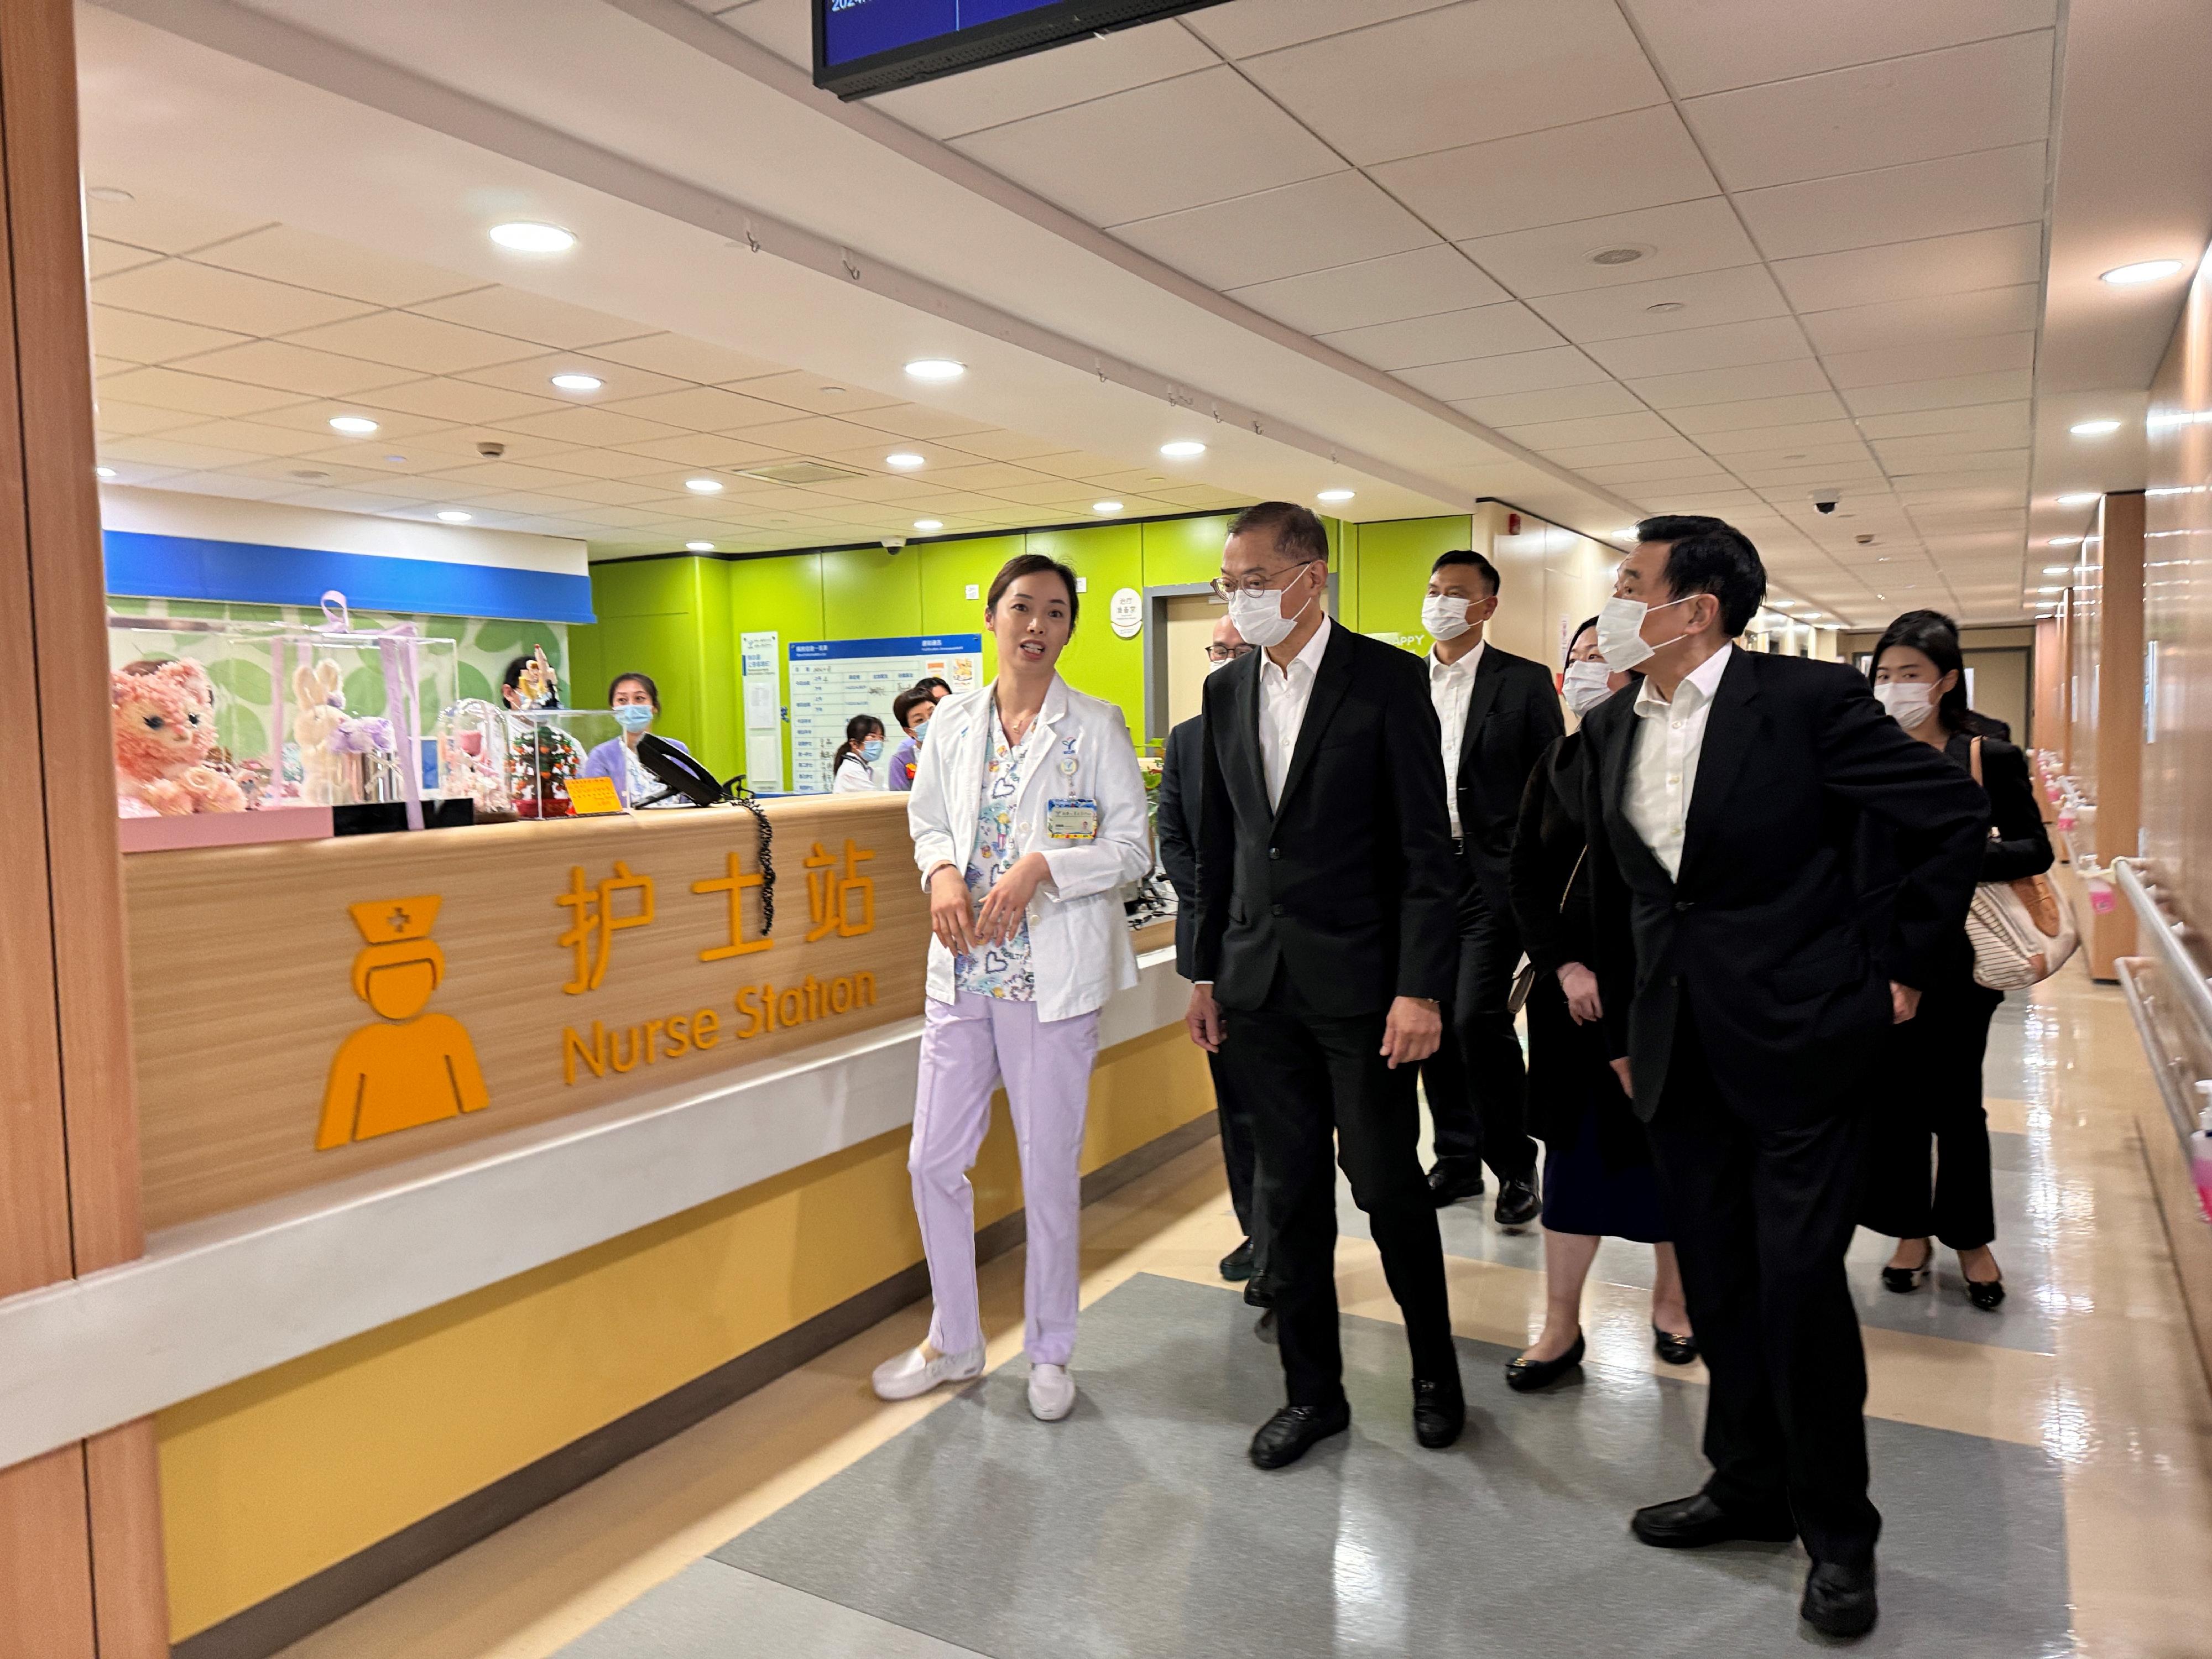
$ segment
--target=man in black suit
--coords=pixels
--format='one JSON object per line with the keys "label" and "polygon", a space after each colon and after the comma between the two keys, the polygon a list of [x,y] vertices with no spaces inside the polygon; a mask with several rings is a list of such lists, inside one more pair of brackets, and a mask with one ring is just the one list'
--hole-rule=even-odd
{"label": "man in black suit", "polygon": [[1419,1161],[1414,1066],[1435,1051],[1453,983],[1460,875],[1444,809],[1438,730],[1418,659],[1331,623],[1323,609],[1328,546],[1321,521],[1303,507],[1273,501],[1246,510],[1231,527],[1220,579],[1234,626],[1258,650],[1208,679],[1205,690],[1199,926],[1188,1022],[1194,1042],[1223,1057],[1255,1116],[1256,1220],[1289,1401],[1254,1437],[1249,1455],[1260,1468],[1279,1468],[1350,1424],[1342,1382],[1334,1264],[1336,1231],[1333,1142],[1404,1316],[1413,1359],[1415,1436],[1432,1449],[1451,1444],[1465,1423],[1437,1224]]}
{"label": "man in black suit", "polygon": [[[1802,1613],[1822,1633],[1854,1637],[1875,1623],[1877,1513],[1867,1497],[1863,1352],[1842,1260],[1853,1231],[1869,1120],[1868,1067],[1886,1025],[1913,1018],[1929,966],[1957,938],[1979,868],[1987,803],[1960,769],[1892,721],[1850,666],[1735,648],[1765,589],[1764,566],[1747,538],[1714,518],[1647,519],[1599,623],[1607,664],[1646,676],[1592,711],[1583,725],[1590,757],[1584,795],[1606,1029],[1623,1083],[1649,1128],[1699,1345],[1712,1377],[1704,1447],[1715,1472],[1698,1495],[1638,1510],[1632,1528],[1646,1544],[1681,1548],[1737,1539],[1802,1540],[1812,1559]],[[1904,876],[1886,938],[1863,937],[1853,882],[1853,842],[1863,816],[1893,834]]]}
{"label": "man in black suit", "polygon": [[1497,611],[1500,583],[1496,568],[1479,552],[1462,550],[1443,553],[1433,565],[1423,607],[1423,623],[1436,642],[1427,659],[1428,688],[1441,727],[1448,814],[1465,870],[1453,1019],[1437,1054],[1424,1068],[1437,1153],[1428,1182],[1438,1207],[1482,1194],[1485,1161],[1500,1182],[1493,1215],[1502,1226],[1523,1227],[1539,1213],[1535,1145],[1527,1132],[1526,1073],[1508,1000],[1522,947],[1510,902],[1508,866],[1527,777],[1565,729],[1559,701],[1549,669],[1486,642],[1483,628]]}
{"label": "man in black suit", "polygon": [[[1203,795],[1202,715],[1176,724],[1167,738],[1156,799],[1156,822],[1161,866],[1179,901],[1174,932],[1177,972],[1187,980],[1197,978],[1194,965],[1199,915],[1197,824]],[[1250,1113],[1237,1096],[1233,1076],[1218,1053],[1208,1053],[1208,1065],[1216,1097],[1220,1140],[1231,1202],[1243,1238],[1218,1264],[1222,1279],[1233,1283],[1249,1281],[1255,1272],[1252,1193],[1254,1162]],[[1224,615],[1215,625],[1207,650],[1209,677],[1251,651]]]}

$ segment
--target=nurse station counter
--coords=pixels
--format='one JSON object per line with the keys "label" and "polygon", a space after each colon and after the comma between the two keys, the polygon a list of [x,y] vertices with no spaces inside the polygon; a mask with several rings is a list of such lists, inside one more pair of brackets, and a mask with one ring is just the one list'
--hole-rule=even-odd
{"label": "nurse station counter", "polygon": [[[143,1261],[11,1301],[0,1314],[0,1464],[156,1413],[174,1634],[185,1657],[270,1651],[927,1294],[905,1163],[922,1003],[927,915],[898,795],[765,802],[775,882],[768,920],[759,820],[734,807],[128,854],[131,1000],[149,1251]],[[1105,1010],[1083,1165],[1093,1195],[1212,1133],[1212,1099],[1163,927],[1139,939],[1140,982]],[[1018,1165],[1002,1102],[973,1179],[987,1251],[1019,1241]]]}

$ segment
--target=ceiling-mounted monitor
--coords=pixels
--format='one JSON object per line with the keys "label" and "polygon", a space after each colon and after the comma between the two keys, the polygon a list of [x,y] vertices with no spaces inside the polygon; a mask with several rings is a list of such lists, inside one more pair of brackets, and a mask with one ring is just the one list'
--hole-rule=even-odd
{"label": "ceiling-mounted monitor", "polygon": [[813,0],[815,84],[850,100],[1222,3],[1218,0]]}

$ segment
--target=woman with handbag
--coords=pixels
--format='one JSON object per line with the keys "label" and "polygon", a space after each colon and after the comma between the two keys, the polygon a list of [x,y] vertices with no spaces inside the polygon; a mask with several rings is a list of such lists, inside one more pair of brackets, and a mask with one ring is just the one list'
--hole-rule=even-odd
{"label": "woman with handbag", "polygon": [[[1506,1365],[1506,1382],[1518,1392],[1537,1390],[1575,1370],[1585,1352],[1579,1314],[1583,1291],[1603,1236],[1653,1243],[1656,1260],[1651,1310],[1655,1351],[1667,1364],[1688,1364],[1696,1358],[1680,1272],[1668,1234],[1647,1139],[1613,1070],[1601,1025],[1601,1001],[1595,973],[1584,829],[1577,814],[1584,752],[1579,730],[1558,740],[1531,775],[1523,799],[1508,874],[1514,912],[1529,960],[1526,1000],[1532,1133],[1546,1143],[1542,1211],[1547,1307],[1539,1340]],[[1563,694],[1577,719],[1638,678],[1606,670],[1591,620],[1579,629],[1569,647]]]}
{"label": "woman with handbag", "polygon": [[[1955,949],[1923,990],[1916,1018],[1891,1028],[1882,1101],[1874,1130],[1864,1225],[1899,1240],[1881,1278],[1887,1290],[1910,1294],[1932,1278],[1936,1239],[1957,1252],[1968,1297],[1977,1308],[1993,1311],[2006,1296],[2000,1268],[1990,1249],[1995,1233],[1989,1138],[1982,1091],[1982,1067],[1991,1018],[2003,994],[1978,980],[1972,917],[1961,921]],[[1992,826],[1981,873],[1984,887],[2041,877],[2054,862],[2023,753],[2009,743],[1983,735],[1969,708],[1956,625],[1938,611],[1916,610],[1894,620],[1875,647],[1872,672],[1875,696],[1911,735],[1942,751],[1980,782],[1990,798]],[[1877,847],[1863,881],[1875,904],[1884,897],[1881,870],[1887,847]],[[1929,1168],[1931,1135],[1936,1158],[1932,1182]]]}

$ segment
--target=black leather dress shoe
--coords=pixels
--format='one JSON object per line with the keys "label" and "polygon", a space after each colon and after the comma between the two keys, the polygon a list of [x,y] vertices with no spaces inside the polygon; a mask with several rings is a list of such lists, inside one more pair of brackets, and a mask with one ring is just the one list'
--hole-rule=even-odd
{"label": "black leather dress shoe", "polygon": [[1465,1403],[1459,1379],[1431,1380],[1416,1377],[1413,1383],[1413,1420],[1418,1443],[1428,1449],[1441,1449],[1449,1447],[1460,1437],[1465,1425]]}
{"label": "black leather dress shoe", "polygon": [[1482,1195],[1486,1189],[1480,1164],[1474,1161],[1462,1163],[1455,1161],[1439,1161],[1426,1179],[1436,1207],[1443,1208],[1457,1202]]}
{"label": "black leather dress shoe", "polygon": [[1251,1279],[1254,1273],[1254,1246],[1249,1237],[1220,1260],[1218,1266],[1219,1275],[1225,1282],[1240,1283]]}
{"label": "black leather dress shoe", "polygon": [[1873,1628],[1878,1616],[1875,1569],[1872,1561],[1857,1567],[1815,1560],[1808,1573],[1801,1605],[1801,1617],[1816,1631],[1830,1638],[1851,1638],[1863,1635]]}
{"label": "black leather dress shoe", "polygon": [[1533,1181],[1528,1179],[1510,1178],[1502,1181],[1494,1209],[1494,1218],[1498,1224],[1508,1229],[1520,1229],[1537,1218],[1541,1210],[1540,1196]]}
{"label": "black leather dress shoe", "polygon": [[1279,1410],[1255,1435],[1248,1454],[1255,1466],[1269,1470],[1283,1468],[1300,1459],[1311,1447],[1322,1440],[1346,1431],[1351,1420],[1348,1403],[1341,1401],[1327,1407],[1287,1406]]}
{"label": "black leather dress shoe", "polygon": [[1686,1367],[1698,1360],[1699,1352],[1694,1335],[1680,1335],[1666,1331],[1656,1323],[1653,1327],[1655,1352],[1665,1364]]}
{"label": "black leather dress shoe", "polygon": [[1565,1353],[1549,1360],[1534,1360],[1520,1356],[1509,1362],[1504,1369],[1505,1380],[1511,1389],[1525,1393],[1540,1390],[1577,1370],[1586,1355],[1586,1343],[1579,1332],[1572,1346]]}
{"label": "black leather dress shoe", "polygon": [[2006,1292],[2002,1278],[1987,1281],[1967,1279],[1966,1285],[1969,1300],[1976,1308],[1987,1311],[1996,1310],[2005,1299]]}
{"label": "black leather dress shoe", "polygon": [[1736,1540],[1787,1543],[1796,1536],[1794,1523],[1786,1515],[1740,1514],[1725,1510],[1702,1491],[1688,1498],[1649,1506],[1637,1511],[1632,1520],[1632,1531],[1639,1540],[1657,1547],[1692,1548]]}

